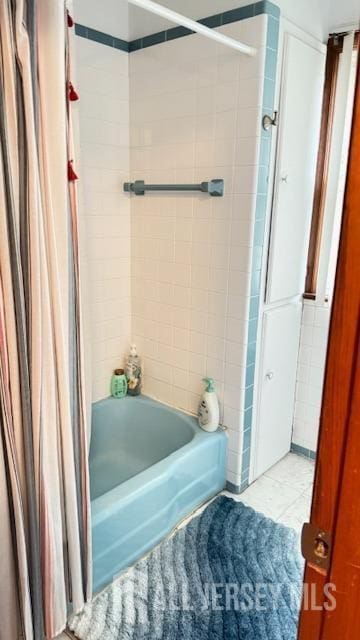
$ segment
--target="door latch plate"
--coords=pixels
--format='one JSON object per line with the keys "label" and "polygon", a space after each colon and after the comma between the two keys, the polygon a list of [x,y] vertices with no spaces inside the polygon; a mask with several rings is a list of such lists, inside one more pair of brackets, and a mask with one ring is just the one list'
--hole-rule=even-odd
{"label": "door latch plate", "polygon": [[325,531],[318,527],[310,523],[305,523],[303,526],[301,540],[301,545],[302,555],[309,564],[316,568],[321,569],[327,572],[330,566],[330,562],[332,547],[332,536],[330,532]]}

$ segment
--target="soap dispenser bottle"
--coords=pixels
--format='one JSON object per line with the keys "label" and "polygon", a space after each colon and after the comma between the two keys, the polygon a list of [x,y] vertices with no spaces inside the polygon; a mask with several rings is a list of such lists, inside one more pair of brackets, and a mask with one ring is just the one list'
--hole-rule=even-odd
{"label": "soap dispenser bottle", "polygon": [[220,413],[219,410],[219,404],[215,388],[214,379],[207,377],[202,380],[208,385],[201,399],[199,407],[198,416],[199,425],[204,431],[213,432],[217,430],[219,426]]}
{"label": "soap dispenser bottle", "polygon": [[137,352],[136,344],[132,344],[131,346],[126,365],[126,376],[128,384],[128,395],[135,396],[141,394],[142,371],[141,360]]}

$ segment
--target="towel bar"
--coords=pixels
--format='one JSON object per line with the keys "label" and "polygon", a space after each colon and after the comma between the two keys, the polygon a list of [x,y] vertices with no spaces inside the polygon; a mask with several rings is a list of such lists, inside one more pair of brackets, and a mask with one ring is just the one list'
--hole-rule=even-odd
{"label": "towel bar", "polygon": [[198,191],[209,194],[210,196],[217,197],[222,197],[224,193],[224,179],[214,179],[207,182],[202,182],[198,184],[147,184],[142,180],[138,180],[132,183],[128,182],[124,183],[124,191],[132,193],[136,195],[145,195],[145,191],[182,191],[186,192],[193,191]]}

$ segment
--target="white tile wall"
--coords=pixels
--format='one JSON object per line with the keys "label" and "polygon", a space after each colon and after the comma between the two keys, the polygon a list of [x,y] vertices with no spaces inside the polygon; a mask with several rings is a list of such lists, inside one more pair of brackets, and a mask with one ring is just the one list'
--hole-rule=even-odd
{"label": "white tile wall", "polygon": [[129,198],[123,194],[123,182],[129,178],[129,87],[128,54],[82,38],[76,38],[76,65],[77,89],[80,96],[80,103],[73,103],[73,108],[79,109],[81,158],[81,167],[76,167],[83,201],[86,240],[87,264],[89,272],[89,311],[91,327],[92,359],[92,397],[94,401],[109,395],[110,377],[114,368],[121,365],[130,340],[131,313],[130,296],[130,207]]}
{"label": "white tile wall", "polygon": [[327,348],[329,324],[331,311],[329,305],[320,305],[310,301],[305,301],[303,309],[300,346],[298,363],[294,422],[292,442],[315,452],[317,444],[324,374]]}
{"label": "white tile wall", "polygon": [[221,28],[223,32],[258,47],[258,55],[250,59],[196,35],[138,51],[130,55],[131,180],[142,179],[149,183],[198,182],[218,177],[225,179],[226,197],[218,199],[201,194],[153,194],[131,198],[131,219],[132,333],[144,357],[144,389],[147,394],[187,411],[196,412],[203,387],[201,380],[205,374],[216,378],[223,419],[229,429],[229,480],[240,485],[240,462],[248,312],[253,225],[258,168],[260,125],[267,16],[263,15]]}
{"label": "white tile wall", "polygon": [[[222,31],[258,47],[258,56],[249,59],[197,36],[173,41],[128,55],[82,38],[76,38],[77,70],[77,88],[80,94],[80,133],[82,166],[80,172],[84,208],[89,275],[92,357],[93,401],[108,396],[111,371],[122,362],[131,339],[137,340],[144,359],[146,393],[172,405],[196,413],[203,386],[201,378],[208,374],[216,378],[223,422],[229,427],[228,479],[235,484],[240,484],[240,457],[242,446],[242,422],[253,223],[258,165],[261,108],[267,16],[258,17],[224,27]],[[131,177],[152,182],[197,182],[217,177],[225,178],[226,196],[221,199],[191,194],[155,194],[131,198],[123,193],[123,182]]]}

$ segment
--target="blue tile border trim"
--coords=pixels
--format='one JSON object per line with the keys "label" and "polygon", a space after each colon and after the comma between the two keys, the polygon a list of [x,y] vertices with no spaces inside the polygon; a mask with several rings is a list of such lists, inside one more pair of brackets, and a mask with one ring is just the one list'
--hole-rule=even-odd
{"label": "blue tile border trim", "polygon": [[[249,483],[251,451],[251,439],[253,423],[254,407],[254,373],[257,350],[257,335],[259,323],[260,292],[261,284],[261,270],[264,253],[267,202],[269,191],[268,179],[270,163],[271,131],[261,130],[260,152],[254,229],[252,259],[250,303],[248,323],[245,395],[243,421],[243,444],[240,491],[245,490]],[[261,13],[268,13],[265,67],[262,113],[272,113],[274,107],[276,73],[278,52],[279,22],[280,13],[278,8],[266,0],[254,5],[255,16]]]}
{"label": "blue tile border trim", "polygon": [[316,459],[316,451],[303,447],[294,443],[291,443],[291,452],[301,455],[309,459],[314,460]]}
{"label": "blue tile border trim", "polygon": [[237,485],[229,481],[227,481],[226,484],[225,489],[230,492],[234,494],[240,494],[241,492],[241,486],[239,485]]}
{"label": "blue tile border trim", "polygon": [[[76,35],[129,53],[145,48],[193,34],[194,32],[181,26],[175,27],[128,42],[80,24],[76,23],[75,28]],[[262,14],[267,14],[271,18],[271,22],[278,22],[280,11],[276,5],[266,0],[250,4],[246,6],[221,13],[198,20],[198,22],[210,28],[214,28],[256,16]],[[276,28],[274,24],[272,30],[275,32],[271,34],[272,41],[268,37],[270,44],[275,43],[276,35]],[[270,68],[274,66],[274,55],[267,60],[267,64]],[[276,54],[276,46],[273,46],[273,54]]]}
{"label": "blue tile border trim", "polygon": [[229,481],[226,482],[225,490],[231,493],[238,495],[242,493],[248,488],[249,484],[247,481],[242,482],[239,486]]}
{"label": "blue tile border trim", "polygon": [[129,42],[94,29],[85,26],[77,23],[75,25],[75,33],[76,35],[87,39],[128,53],[130,49],[129,48]]}

